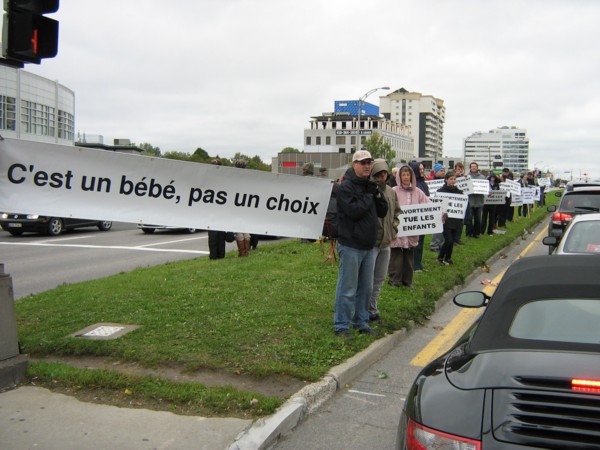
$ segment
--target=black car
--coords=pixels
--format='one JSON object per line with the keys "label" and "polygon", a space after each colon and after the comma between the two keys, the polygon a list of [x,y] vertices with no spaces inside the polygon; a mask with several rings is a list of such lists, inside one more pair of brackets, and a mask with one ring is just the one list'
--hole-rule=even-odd
{"label": "black car", "polygon": [[25,232],[35,232],[55,236],[60,235],[63,231],[73,229],[84,227],[96,227],[102,231],[106,231],[110,230],[113,222],[85,219],[57,217],[46,216],[34,214],[0,213],[0,225],[2,229],[16,236],[23,234]]}
{"label": "black car", "polygon": [[[560,240],[566,227],[575,216],[579,214],[592,213],[600,212],[600,186],[577,187],[570,191],[563,193],[559,204],[550,206],[546,209],[552,213],[548,227],[548,236],[553,236]],[[550,255],[554,251],[555,247],[550,246],[549,251]],[[559,191],[557,195],[562,195]]]}
{"label": "black car", "polygon": [[564,255],[557,257],[547,255],[519,259],[511,265],[491,298],[482,292],[463,292],[454,297],[454,303],[464,307],[486,307],[481,316],[471,328],[448,352],[425,367],[416,378],[408,394],[402,410],[396,445],[398,449],[562,449],[600,449],[600,270],[600,258],[583,255]]}

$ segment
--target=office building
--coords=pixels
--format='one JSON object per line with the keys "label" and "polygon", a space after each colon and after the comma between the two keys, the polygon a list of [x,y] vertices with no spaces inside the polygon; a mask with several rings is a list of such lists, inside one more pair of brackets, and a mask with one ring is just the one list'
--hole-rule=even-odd
{"label": "office building", "polygon": [[445,109],[443,100],[416,92],[410,92],[402,88],[380,98],[380,112],[387,119],[411,128],[414,141],[414,153],[410,159],[418,159],[429,158],[437,160],[443,157],[443,137],[445,118]]}
{"label": "office building", "polygon": [[514,174],[519,174],[528,170],[529,164],[529,140],[526,130],[516,127],[503,126],[492,130],[486,133],[482,132],[476,132],[464,139],[463,152],[466,165],[472,162],[477,162],[479,166],[480,170],[501,169],[505,167],[509,168]]}

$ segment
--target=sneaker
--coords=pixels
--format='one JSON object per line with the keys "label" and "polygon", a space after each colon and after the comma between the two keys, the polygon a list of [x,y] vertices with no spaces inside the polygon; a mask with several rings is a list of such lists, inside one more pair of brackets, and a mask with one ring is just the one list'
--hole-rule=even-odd
{"label": "sneaker", "polygon": [[416,269],[415,268],[414,273],[421,273],[425,271],[422,269]]}
{"label": "sneaker", "polygon": [[378,334],[376,331],[370,328],[359,329],[359,334],[366,334],[372,336],[377,336]]}
{"label": "sneaker", "polygon": [[340,329],[342,330],[337,330],[335,331],[335,335],[338,336],[346,338],[346,339],[351,338],[351,331],[348,329]]}
{"label": "sneaker", "polygon": [[373,321],[372,322],[376,321],[380,321],[380,315],[378,314],[373,314],[375,315],[370,315],[369,317],[369,321]]}
{"label": "sneaker", "polygon": [[453,243],[456,245],[464,245],[464,242],[462,240],[458,240]]}
{"label": "sneaker", "polygon": [[410,283],[402,282],[404,283],[402,283],[404,287],[411,289],[413,289],[413,285]]}
{"label": "sneaker", "polygon": [[446,265],[453,265],[453,262],[450,258],[449,260],[445,260],[444,263]]}
{"label": "sneaker", "polygon": [[444,265],[444,262],[442,258],[437,258],[437,261],[439,265]]}
{"label": "sneaker", "polygon": [[390,286],[395,287],[400,287],[400,284],[397,282],[391,281],[391,279],[388,283]]}

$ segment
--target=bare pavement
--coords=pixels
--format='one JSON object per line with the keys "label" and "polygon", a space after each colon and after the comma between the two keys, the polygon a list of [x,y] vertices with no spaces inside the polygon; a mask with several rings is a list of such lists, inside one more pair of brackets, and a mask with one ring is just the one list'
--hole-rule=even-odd
{"label": "bare pavement", "polygon": [[[441,309],[451,307],[451,299],[455,293],[464,290],[481,290],[482,272],[475,272],[463,286],[458,286],[437,302],[437,311],[431,318],[432,326],[399,331],[376,341],[368,348],[332,370],[321,380],[305,387],[295,394],[272,415],[255,421],[242,419],[184,416],[171,413],[87,403],[40,387],[24,386],[0,393],[0,449],[5,450],[39,449],[44,450],[79,450],[84,448],[137,450],[156,449],[208,449],[212,450],[263,449],[271,448],[281,436],[288,434],[310,415],[318,411],[323,404],[393,350],[398,350],[406,338],[422,331],[426,333],[422,339],[429,339],[452,320],[446,311],[443,315]],[[522,242],[516,242],[510,252],[516,255],[536,239],[545,224],[541,224]],[[484,276],[488,278],[504,268],[512,258],[502,259],[496,256],[489,261],[490,273]],[[400,404],[398,404],[396,417],[390,418],[389,431],[390,437],[399,418]]]}

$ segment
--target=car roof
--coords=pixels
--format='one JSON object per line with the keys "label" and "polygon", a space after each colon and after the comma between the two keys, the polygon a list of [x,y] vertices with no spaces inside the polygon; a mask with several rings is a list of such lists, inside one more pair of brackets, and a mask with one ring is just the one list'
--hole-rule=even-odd
{"label": "car roof", "polygon": [[[470,347],[472,351],[511,348],[539,348],[543,346],[573,350],[573,344],[556,342],[541,343],[516,339],[507,334],[516,312],[522,306],[537,299],[595,299],[600,301],[600,258],[588,255],[544,255],[519,259],[512,263],[505,274],[490,301],[472,337]],[[593,351],[598,351],[600,344],[592,345]],[[580,347],[590,346],[590,344],[576,344]]]}

